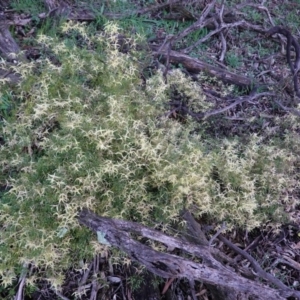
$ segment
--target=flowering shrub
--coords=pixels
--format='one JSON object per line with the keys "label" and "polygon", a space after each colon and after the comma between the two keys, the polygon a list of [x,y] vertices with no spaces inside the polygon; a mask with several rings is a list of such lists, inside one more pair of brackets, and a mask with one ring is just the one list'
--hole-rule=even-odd
{"label": "flowering shrub", "polygon": [[[12,119],[4,121],[2,133],[5,143],[1,148],[1,182],[10,188],[2,196],[0,207],[0,254],[0,275],[5,285],[9,285],[21,270],[31,264],[40,270],[39,275],[47,279],[56,287],[62,284],[64,268],[78,266],[80,259],[91,255],[98,249],[90,232],[78,224],[76,217],[79,210],[86,207],[103,216],[135,220],[143,223],[162,222],[167,224],[177,220],[181,208],[190,208],[196,216],[204,214],[216,222],[227,221],[229,229],[234,225],[246,226],[250,229],[265,223],[282,221],[284,207],[283,203],[290,203],[290,196],[297,186],[293,173],[293,166],[296,160],[287,149],[267,143],[263,143],[258,136],[251,136],[248,144],[242,144],[237,140],[216,140],[204,134],[205,123],[199,124],[188,118],[185,123],[163,116],[173,87],[189,99],[191,107],[203,112],[210,107],[200,87],[178,70],[170,72],[167,84],[159,71],[143,83],[141,79],[141,53],[136,51],[135,40],[128,39],[130,50],[125,53],[120,52],[118,41],[120,30],[114,23],[108,23],[103,34],[90,36],[84,26],[68,23],[62,27],[62,32],[67,38],[63,41],[45,36],[39,36],[39,43],[52,52],[55,59],[42,58],[36,62],[24,63],[15,67],[24,79],[14,93],[23,101]],[[34,282],[38,277],[34,274],[28,282]]]}

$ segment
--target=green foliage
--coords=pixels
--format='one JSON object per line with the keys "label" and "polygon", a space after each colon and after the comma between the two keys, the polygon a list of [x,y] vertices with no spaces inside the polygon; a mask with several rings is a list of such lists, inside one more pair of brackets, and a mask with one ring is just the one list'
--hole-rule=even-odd
{"label": "green foliage", "polygon": [[241,64],[240,58],[233,52],[228,52],[226,55],[226,61],[229,66],[233,68],[236,68],[240,66]]}
{"label": "green foliage", "polygon": [[44,10],[45,10],[44,1],[40,0],[13,0],[12,2],[11,0],[10,6],[18,12],[22,12],[29,13],[36,16]]}
{"label": "green foliage", "polygon": [[12,104],[13,98],[13,94],[11,91],[7,91],[3,93],[0,93],[0,116],[7,117],[13,106],[13,102]]}
{"label": "green foliage", "polygon": [[[135,7],[131,1],[117,0],[113,1],[106,1],[106,8],[111,11],[117,13],[123,12],[121,13],[128,12],[132,12],[132,9],[135,8]],[[91,3],[92,5],[94,1],[91,1]]]}
{"label": "green foliage", "polygon": [[140,287],[143,282],[143,277],[138,274],[130,276],[129,281],[132,291],[137,291]]}
{"label": "green foliage", "polygon": [[[69,22],[62,27],[62,34],[67,37],[63,42],[56,37],[39,36],[39,43],[53,53],[52,60],[45,58],[37,62],[23,63],[17,66],[18,71],[24,78],[15,93],[23,100],[13,120],[6,120],[1,133],[6,143],[0,148],[1,184],[7,183],[10,189],[1,199],[0,232],[0,274],[4,285],[10,285],[25,265],[33,264],[40,270],[39,275],[49,280],[55,288],[63,282],[63,270],[71,266],[79,268],[79,261],[103,249],[89,231],[79,225],[76,217],[79,210],[86,207],[103,216],[135,220],[147,224],[154,222],[170,223],[177,221],[180,210],[186,207],[192,209],[195,215],[205,214],[217,222],[226,220],[230,229],[233,225],[246,226],[250,229],[265,223],[282,221],[285,205],[296,205],[297,201],[289,197],[299,185],[293,171],[298,158],[292,154],[300,148],[286,137],[286,147],[277,145],[271,140],[267,143],[257,136],[251,136],[248,143],[241,143],[237,140],[217,140],[204,135],[206,123],[198,124],[188,118],[184,123],[162,117],[173,88],[189,99],[190,108],[199,111],[206,111],[211,105],[206,100],[199,85],[188,78],[179,70],[172,70],[166,83],[160,71],[143,84],[140,78],[142,66],[139,59],[146,54],[136,52],[135,39],[126,39],[130,50],[121,54],[118,46],[120,30],[114,23],[106,23],[105,33],[88,36],[86,28]],[[28,283],[39,279],[35,274]]]}

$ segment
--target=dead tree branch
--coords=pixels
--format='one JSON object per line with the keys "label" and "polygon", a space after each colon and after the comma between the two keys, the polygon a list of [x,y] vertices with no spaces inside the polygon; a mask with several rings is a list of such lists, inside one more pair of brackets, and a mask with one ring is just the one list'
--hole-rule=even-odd
{"label": "dead tree branch", "polygon": [[203,113],[202,119],[203,118],[207,118],[210,116],[219,114],[229,110],[234,107],[244,102],[249,101],[249,102],[257,99],[261,97],[268,96],[274,96],[275,94],[267,92],[263,92],[265,93],[260,93],[249,96],[244,96],[238,97],[236,101],[229,105],[223,108],[210,111]]}
{"label": "dead tree branch", "polygon": [[[270,36],[276,33],[278,33],[284,35],[287,39],[287,46],[286,53],[287,61],[290,67],[293,78],[295,94],[300,98],[300,92],[298,84],[298,80],[297,75],[299,71],[300,67],[300,46],[289,30],[283,27],[277,26],[275,26],[270,29],[266,34],[266,36]],[[296,57],[294,62],[291,61],[291,46],[293,46],[295,50],[296,54]]]}
{"label": "dead tree branch", "polygon": [[216,1],[214,0],[208,5],[206,7],[203,11],[199,19],[195,22],[189,27],[184,30],[175,37],[174,38],[174,42],[181,40],[183,38],[189,34],[193,32],[198,29],[205,27],[207,24],[212,22],[212,19],[206,20],[207,17],[213,8],[214,8]]}
{"label": "dead tree branch", "polygon": [[194,48],[198,46],[202,43],[206,41],[212,36],[220,32],[222,32],[223,29],[228,28],[238,27],[244,24],[244,21],[242,20],[234,23],[225,24],[221,24],[219,28],[216,28],[216,29],[212,31],[204,37],[189,47],[188,47],[182,51],[185,53],[188,53],[192,51],[193,49]]}
{"label": "dead tree branch", "polygon": [[[206,283],[234,289],[240,292],[254,295],[260,299],[284,299],[289,296],[294,295],[294,291],[287,288],[276,290],[257,282],[246,279],[225,268],[222,264],[215,260],[211,255],[209,246],[191,244],[183,240],[166,235],[160,232],[146,227],[136,223],[102,217],[100,217],[85,209],[79,213],[79,222],[96,232],[100,231],[105,233],[105,237],[111,245],[118,248],[126,253],[134,260],[146,266],[148,270],[164,278],[188,278],[196,280],[200,280]],[[158,252],[147,246],[133,239],[130,235],[131,232],[162,243],[171,249],[174,248],[180,249],[191,254],[195,254],[202,259],[203,263],[197,263],[172,254]]]}
{"label": "dead tree branch", "polygon": [[[276,286],[277,288],[281,289],[285,289],[288,287],[287,286],[283,284],[280,280],[263,270],[255,259],[249,254],[232,243],[223,236],[220,234],[217,239],[219,239],[230,248],[245,258],[251,263],[252,267],[259,277],[268,281]],[[300,297],[300,292],[294,292],[298,294],[298,297]]]}
{"label": "dead tree branch", "polygon": [[239,87],[243,88],[250,89],[254,86],[257,86],[252,80],[247,77],[233,73],[224,69],[213,66],[202,61],[198,59],[195,59],[187,55],[180,52],[174,51],[169,51],[162,50],[164,51],[159,52],[159,47],[155,45],[150,45],[151,49],[154,51],[154,55],[159,56],[164,60],[166,60],[168,56],[171,63],[178,64],[182,64],[184,68],[186,68],[189,72],[194,73],[198,73],[203,72],[208,75],[215,77],[225,83],[237,85]]}

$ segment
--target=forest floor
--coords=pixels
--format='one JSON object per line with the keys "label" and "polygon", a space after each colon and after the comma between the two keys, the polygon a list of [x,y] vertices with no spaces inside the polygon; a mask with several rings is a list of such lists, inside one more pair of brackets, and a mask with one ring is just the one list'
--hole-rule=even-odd
{"label": "forest floor", "polygon": [[[130,0],[102,1],[35,1],[31,0],[15,1],[0,1],[0,8],[8,23],[14,40],[25,54],[26,59],[34,61],[41,57],[41,50],[35,38],[41,33],[55,36],[57,25],[66,20],[84,22],[93,27],[95,31],[101,31],[108,20],[115,20],[123,30],[133,35],[142,35],[152,56],[147,62],[147,75],[158,68],[162,69],[166,78],[171,70],[179,68],[187,75],[197,80],[197,75],[201,74],[202,78],[199,82],[209,102],[213,103],[213,109],[201,114],[189,110],[182,102],[174,101],[167,112],[175,118],[182,119],[188,116],[200,121],[205,119],[209,126],[209,134],[218,138],[232,138],[237,136],[243,139],[252,134],[256,134],[268,140],[277,129],[277,119],[289,114],[300,117],[298,106],[300,93],[296,77],[300,63],[299,30],[300,1],[273,0],[269,1],[177,1],[173,0],[157,1]],[[125,265],[113,265],[109,258],[96,256],[93,261],[85,262],[90,266],[85,275],[75,270],[66,270],[65,284],[60,292],[52,290],[47,281],[39,282],[36,289],[25,287],[24,299],[74,299],[81,293],[81,299],[217,299],[200,280],[193,283],[187,279],[165,279],[150,273],[137,264]],[[251,254],[263,269],[278,278],[290,288],[300,292],[300,226],[298,206],[288,212],[296,222],[285,224],[276,229],[267,227],[254,229],[250,232],[239,228],[224,234],[235,245]],[[237,265],[243,268],[250,268],[251,262],[216,238],[214,246],[234,260]],[[0,288],[0,298],[11,300],[18,290],[18,281],[12,289]],[[98,272],[97,294],[93,296],[93,273]],[[198,219],[199,224],[211,225],[214,229],[218,224],[206,224],[206,219]],[[0,107],[2,115],[6,112],[7,103],[2,102]],[[208,239],[213,236],[212,230],[205,231]],[[122,45],[122,51],[127,51],[126,45]]]}

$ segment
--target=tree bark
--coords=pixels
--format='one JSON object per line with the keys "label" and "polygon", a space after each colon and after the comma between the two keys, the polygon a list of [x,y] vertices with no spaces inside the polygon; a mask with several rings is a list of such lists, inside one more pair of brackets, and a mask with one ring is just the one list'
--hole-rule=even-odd
{"label": "tree bark", "polygon": [[187,55],[173,50],[169,51],[159,51],[159,46],[150,46],[153,51],[158,51],[156,56],[160,56],[163,60],[167,60],[169,57],[169,62],[175,64],[180,64],[186,69],[190,72],[198,74],[202,72],[207,75],[215,77],[225,83],[235,85],[241,88],[251,89],[255,86],[258,87],[258,84],[251,79],[245,76],[238,75],[225,69],[220,68],[206,63],[198,59],[193,58]]}
{"label": "tree bark", "polygon": [[[202,245],[209,246],[209,242],[206,237],[199,223],[197,222],[189,211],[185,210],[182,214],[182,216],[186,222],[188,234],[186,236],[187,239],[194,243],[198,245]],[[247,300],[249,299],[248,295],[240,293],[233,289],[221,287],[213,284],[206,284],[206,286],[210,292],[214,300],[232,300],[236,299],[243,300]]]}
{"label": "tree bark", "polygon": [[[188,278],[194,280],[199,280],[205,283],[223,288],[226,290],[234,290],[236,294],[251,295],[261,300],[277,299],[279,300],[292,295],[294,291],[288,289],[284,290],[276,290],[260,283],[242,277],[227,269],[219,262],[212,257],[209,246],[191,244],[185,241],[164,234],[136,223],[100,217],[85,209],[79,213],[79,222],[96,232],[99,231],[105,234],[105,239],[113,246],[118,248],[126,253],[134,260],[144,265],[148,270],[157,275],[166,278]],[[170,249],[178,248],[203,260],[202,263],[197,263],[172,254],[158,252],[147,246],[131,238],[130,233],[141,235],[145,237],[162,243]]]}
{"label": "tree bark", "polygon": [[19,47],[11,35],[10,31],[9,30],[9,25],[5,15],[4,14],[0,14],[0,52],[1,54],[6,60],[13,61],[17,59],[20,52],[20,48]]}

